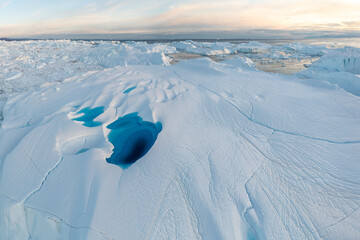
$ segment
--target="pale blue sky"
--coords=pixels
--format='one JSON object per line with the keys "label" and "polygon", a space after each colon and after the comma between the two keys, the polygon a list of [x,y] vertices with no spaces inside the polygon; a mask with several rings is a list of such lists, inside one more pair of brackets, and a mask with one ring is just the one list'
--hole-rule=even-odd
{"label": "pale blue sky", "polygon": [[289,31],[313,31],[360,32],[360,0],[275,0],[271,1],[265,0],[224,0],[220,1],[210,0],[151,0],[137,0],[133,1],[125,0],[86,0],[0,0],[0,37],[22,37],[41,34],[123,33],[155,33],[159,32],[168,34],[200,32],[205,31],[248,31],[254,29]]}

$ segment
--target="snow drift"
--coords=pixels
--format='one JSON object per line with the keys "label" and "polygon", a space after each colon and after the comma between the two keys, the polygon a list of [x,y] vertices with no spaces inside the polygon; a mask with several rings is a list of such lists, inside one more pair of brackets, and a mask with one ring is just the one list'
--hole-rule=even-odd
{"label": "snow drift", "polygon": [[[0,239],[246,239],[360,239],[360,161],[360,98],[338,88],[290,76],[265,73],[254,69],[246,58],[219,63],[206,58],[185,61],[171,66],[165,64],[117,66],[111,69],[101,69],[77,75],[62,82],[51,82],[38,89],[11,96],[4,107],[4,118],[0,133]],[[146,153],[125,168],[107,161],[121,147],[122,131],[128,131],[126,136],[136,136],[137,129],[146,132]]]}

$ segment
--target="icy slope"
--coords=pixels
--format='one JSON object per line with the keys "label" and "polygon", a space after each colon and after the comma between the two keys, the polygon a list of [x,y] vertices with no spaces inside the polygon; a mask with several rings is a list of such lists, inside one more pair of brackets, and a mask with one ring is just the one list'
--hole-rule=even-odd
{"label": "icy slope", "polygon": [[25,41],[21,42],[15,41],[10,42],[0,41],[0,110],[2,101],[6,100],[9,94],[21,92],[30,88],[39,86],[44,83],[49,82],[60,82],[67,78],[71,77],[94,70],[100,70],[121,65],[158,64],[168,64],[168,60],[164,54],[176,52],[175,48],[164,44],[151,44],[131,42],[124,43],[116,42],[105,42],[101,41],[93,42],[73,41],[60,40],[56,41]]}
{"label": "icy slope", "polygon": [[333,50],[323,56],[317,61],[312,64],[309,68],[297,74],[298,77],[303,78],[310,78],[318,80],[323,80],[330,83],[335,84],[341,88],[355,95],[360,96],[360,49],[358,48],[345,47],[340,49]]}
{"label": "icy slope", "polygon": [[[5,117],[0,133],[0,239],[356,239],[360,238],[360,99],[340,89],[306,80],[265,73],[235,64],[216,63],[208,59],[188,60],[173,66],[126,66],[89,73],[58,83],[49,84],[34,92],[28,92],[12,97],[4,108]],[[124,116],[131,113],[139,115],[145,122],[162,124],[155,143],[144,156],[127,168],[108,163],[106,159],[112,155],[116,140],[109,141],[113,125],[119,126]]]}

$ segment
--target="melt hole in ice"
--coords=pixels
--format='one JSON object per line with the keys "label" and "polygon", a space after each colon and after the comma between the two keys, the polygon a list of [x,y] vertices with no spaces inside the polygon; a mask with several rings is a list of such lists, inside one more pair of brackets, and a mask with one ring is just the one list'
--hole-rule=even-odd
{"label": "melt hole in ice", "polygon": [[123,93],[128,93],[136,88],[136,86],[132,86],[134,87],[130,87],[126,89]]}
{"label": "melt hole in ice", "polygon": [[82,116],[75,118],[74,118],[71,120],[84,122],[83,125],[89,127],[94,127],[99,126],[103,123],[94,121],[93,120],[104,112],[104,107],[102,106],[98,107],[92,108],[91,107],[87,107],[82,109],[77,112],[77,114],[83,114]]}
{"label": "melt hole in ice", "polygon": [[162,129],[162,125],[160,122],[154,123],[142,120],[142,118],[138,116],[138,113],[131,113],[119,118],[115,121],[106,127],[111,130],[108,136],[109,141],[114,145],[113,153],[110,157],[105,160],[109,163],[121,166],[123,169],[128,167],[146,154],[151,148],[155,142],[159,133]]}

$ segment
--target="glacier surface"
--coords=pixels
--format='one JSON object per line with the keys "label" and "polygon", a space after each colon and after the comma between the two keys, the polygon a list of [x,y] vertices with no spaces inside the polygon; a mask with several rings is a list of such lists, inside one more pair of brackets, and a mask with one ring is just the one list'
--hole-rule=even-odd
{"label": "glacier surface", "polygon": [[[26,42],[0,42],[1,61],[0,82],[4,118],[0,130],[0,239],[242,239],[360,239],[360,101],[358,90],[360,67],[359,50],[354,48],[330,49],[326,47],[301,44],[289,44],[277,46],[255,42],[245,43],[205,43],[190,41],[150,44],[133,42],[122,43],[111,42],[30,41]],[[315,57],[319,58],[309,68],[291,76],[264,72],[255,68],[256,58],[281,59],[285,58],[300,59]],[[108,162],[115,152],[117,157],[139,154],[140,158],[125,167]],[[171,66],[171,55],[181,51],[200,55],[195,59],[184,59]],[[350,78],[354,85],[343,84],[343,78]],[[209,59],[213,55],[219,57],[216,61]]]}

